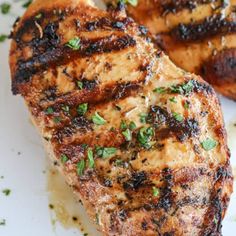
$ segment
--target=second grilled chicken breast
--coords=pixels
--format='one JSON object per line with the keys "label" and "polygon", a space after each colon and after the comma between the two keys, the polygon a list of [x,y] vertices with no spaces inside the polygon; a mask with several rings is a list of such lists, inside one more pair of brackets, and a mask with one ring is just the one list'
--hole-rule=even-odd
{"label": "second grilled chicken breast", "polygon": [[[127,11],[137,22],[146,26],[150,31],[159,47],[163,49],[170,57],[175,64],[186,70],[203,76],[203,78],[213,85],[217,91],[230,98],[236,100],[236,0],[230,0],[226,1],[218,0],[143,0],[137,0],[138,4],[134,6],[128,3]],[[137,1],[125,1],[133,3]]]}
{"label": "second grilled chicken breast", "polygon": [[232,190],[232,178],[225,132],[220,106],[214,90],[199,77],[185,72],[177,67],[161,52],[157,51],[145,34],[145,30],[134,23],[132,19],[126,17],[121,8],[110,13],[95,8],[90,1],[76,0],[59,0],[49,1],[35,0],[14,28],[10,56],[10,63],[12,78],[12,89],[14,94],[21,94],[24,98],[34,122],[45,142],[47,150],[67,182],[73,189],[76,197],[81,200],[89,215],[103,235],[112,236],[141,236],[166,235],[184,236],[220,235],[222,221],[226,211]]}

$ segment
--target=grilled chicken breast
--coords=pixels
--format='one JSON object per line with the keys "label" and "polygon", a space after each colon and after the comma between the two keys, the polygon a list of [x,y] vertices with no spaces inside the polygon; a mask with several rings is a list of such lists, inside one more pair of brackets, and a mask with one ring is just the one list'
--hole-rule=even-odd
{"label": "grilled chicken breast", "polygon": [[188,0],[139,0],[137,6],[133,6],[129,3],[127,9],[129,14],[139,23],[145,25],[153,35],[154,39],[158,46],[164,50],[175,64],[184,69],[191,72],[202,75],[203,78],[213,85],[216,90],[224,95],[236,100],[236,9],[236,0],[225,1],[219,0],[196,0],[192,1]]}
{"label": "grilled chicken breast", "polygon": [[146,31],[125,15],[123,6],[110,13],[97,8],[88,0],[61,0],[47,1],[35,0],[24,15],[14,27],[10,55],[10,64],[12,79],[12,90],[14,94],[21,94],[25,100],[35,125],[44,139],[47,151],[73,190],[77,198],[81,200],[91,218],[104,235],[111,236],[176,235],[221,235],[221,224],[227,208],[232,190],[232,178],[225,132],[220,105],[214,90],[198,76],[187,73],[177,67],[160,51],[155,48],[146,35]]}

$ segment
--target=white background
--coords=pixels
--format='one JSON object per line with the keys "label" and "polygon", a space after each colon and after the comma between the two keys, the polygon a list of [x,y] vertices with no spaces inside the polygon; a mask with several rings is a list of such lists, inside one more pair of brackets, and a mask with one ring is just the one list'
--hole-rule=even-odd
{"label": "white background", "polygon": [[[29,120],[27,111],[23,103],[23,98],[12,96],[11,91],[10,78],[8,64],[8,55],[9,41],[0,44],[0,176],[4,176],[0,181],[0,219],[6,219],[6,226],[0,226],[0,236],[61,236],[84,235],[77,229],[65,229],[60,223],[52,224],[52,216],[48,207],[50,194],[47,189],[48,180],[46,172],[47,168],[46,156],[40,139],[35,129],[31,124]],[[236,103],[227,99],[220,97],[222,104],[227,128],[229,135],[229,143],[232,154],[231,162],[236,168],[236,128],[231,124],[236,123]],[[12,24],[15,18],[22,13],[23,9],[21,6],[24,1],[7,1],[14,3],[10,14],[6,15],[0,14],[0,34],[4,33],[8,34]],[[223,225],[223,232],[224,236],[231,236],[236,235],[236,193],[232,197],[230,207]],[[89,235],[98,235],[94,230],[92,225],[85,224],[85,228]],[[1,191],[6,188],[10,188],[12,192],[7,198]],[[88,221],[83,212],[79,213],[84,221]],[[5,1],[0,0],[0,4]]]}

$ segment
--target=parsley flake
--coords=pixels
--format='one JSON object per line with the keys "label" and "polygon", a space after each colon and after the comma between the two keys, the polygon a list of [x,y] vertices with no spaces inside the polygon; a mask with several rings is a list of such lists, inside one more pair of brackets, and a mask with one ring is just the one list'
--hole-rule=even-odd
{"label": "parsley flake", "polygon": [[62,154],[61,157],[61,162],[64,164],[70,159],[66,156],[68,155]]}
{"label": "parsley flake", "polygon": [[123,136],[124,136],[126,141],[131,141],[132,139],[132,134],[130,130],[128,129],[126,129],[126,130],[122,132]]}
{"label": "parsley flake", "polygon": [[155,187],[153,187],[152,191],[153,189],[153,196],[156,197],[159,195],[159,189]]}
{"label": "parsley flake", "polygon": [[92,168],[94,168],[94,164],[95,164],[93,156],[93,152],[92,148],[88,148],[87,154],[89,163],[89,167]]}
{"label": "parsley flake", "polygon": [[7,35],[3,34],[1,34],[0,37],[0,42],[4,42],[8,37]]}
{"label": "parsley flake", "polygon": [[2,190],[2,192],[5,196],[9,196],[11,192],[11,190],[9,189],[6,189]]}
{"label": "parsley flake", "polygon": [[2,3],[0,6],[2,14],[8,14],[11,8],[11,5],[8,3]]}
{"label": "parsley flake", "polygon": [[159,87],[155,89],[152,91],[159,94],[163,94],[166,93],[166,88],[164,87]]}
{"label": "parsley flake", "polygon": [[74,38],[68,41],[70,42],[66,43],[66,46],[74,50],[79,50],[81,46],[80,43],[80,38],[78,37],[76,37]]}
{"label": "parsley flake", "polygon": [[200,144],[202,145],[202,146],[204,150],[209,151],[213,149],[217,146],[217,141],[216,141],[213,139],[208,138]]}
{"label": "parsley flake", "polygon": [[173,116],[175,119],[176,120],[180,122],[182,122],[184,118],[183,117],[183,116],[178,113],[175,112],[174,111]]}
{"label": "parsley flake", "polygon": [[6,225],[6,220],[5,219],[1,219],[0,222],[0,226],[2,226]]}
{"label": "parsley flake", "polygon": [[106,122],[107,121],[96,112],[95,113],[92,117],[92,120],[94,124],[99,125],[104,125]]}
{"label": "parsley flake", "polygon": [[80,104],[77,109],[78,114],[82,116],[83,115],[87,112],[88,108],[88,103],[82,103],[84,104]]}
{"label": "parsley flake", "polygon": [[80,176],[82,176],[84,172],[85,166],[85,161],[84,160],[80,160],[77,165],[77,174]]}
{"label": "parsley flake", "polygon": [[98,156],[103,158],[107,158],[113,155],[117,152],[117,149],[113,147],[96,147],[96,153]]}

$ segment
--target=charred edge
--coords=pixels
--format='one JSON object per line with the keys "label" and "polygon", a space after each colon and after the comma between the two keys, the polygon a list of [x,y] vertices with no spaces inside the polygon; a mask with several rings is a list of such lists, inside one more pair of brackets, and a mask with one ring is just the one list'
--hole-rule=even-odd
{"label": "charred edge", "polygon": [[[189,138],[194,137],[198,135],[200,131],[198,121],[192,118],[193,119],[184,119],[186,120],[180,122],[176,120],[173,116],[164,109],[158,106],[152,106],[149,113],[147,120],[148,123],[152,124],[156,127],[157,127],[156,133],[157,137],[162,139],[167,138],[172,135],[175,135],[178,139],[178,140],[182,142]],[[160,129],[158,128],[163,125],[167,125],[167,128],[164,128]]]}
{"label": "charred edge", "polygon": [[214,177],[214,184],[212,192],[210,199],[209,207],[202,227],[202,234],[200,235],[222,235],[221,233],[222,223],[223,217],[228,205],[229,199],[229,198],[225,199],[224,195],[223,197],[224,188],[228,188],[230,184],[232,187],[233,179],[229,162],[227,162],[224,166],[220,166],[216,171],[216,173]]}
{"label": "charred edge", "polygon": [[187,9],[192,10],[196,8],[199,4],[207,4],[212,3],[218,1],[216,0],[195,0],[191,1],[187,0],[165,0],[161,2],[162,12],[164,14],[172,13],[176,13],[184,9]]}
{"label": "charred edge", "polygon": [[199,23],[193,24],[192,23],[188,24],[180,24],[169,32],[170,36],[174,38],[176,41],[185,42],[192,42],[206,39],[212,37],[216,35],[223,35],[236,32],[236,22],[231,22],[224,18],[223,19],[221,15],[214,15],[212,16],[207,18],[203,21]]}
{"label": "charred edge", "polygon": [[211,57],[205,62],[202,65],[200,72],[205,79],[210,83],[214,85],[222,85],[226,83],[233,84],[236,82],[236,48],[229,48],[231,49],[226,49],[216,54],[216,55],[217,56]]}
{"label": "charred edge", "polygon": [[19,92],[17,88],[17,84],[25,83],[29,82],[32,76],[40,72],[45,70],[50,67],[54,67],[65,64],[80,57],[84,57],[91,56],[95,54],[105,53],[109,53],[113,51],[119,51],[126,48],[131,47],[136,45],[136,41],[129,35],[124,36],[113,40],[111,35],[111,37],[90,40],[81,39],[81,49],[76,51],[71,50],[65,46],[53,49],[49,49],[45,52],[39,55],[35,56],[29,60],[25,61],[19,60],[18,63],[18,69],[15,74],[13,81],[13,93],[16,94]]}
{"label": "charred edge", "polygon": [[100,19],[95,21],[87,22],[84,26],[85,29],[90,32],[99,29],[110,29],[123,31],[130,25],[134,22],[131,18],[125,18],[121,20],[117,21],[113,21],[110,19],[106,18],[102,18]]}

